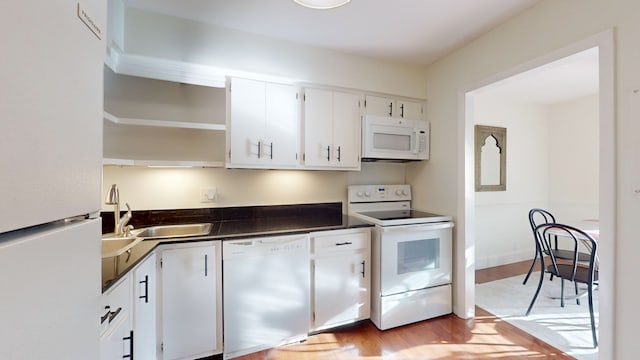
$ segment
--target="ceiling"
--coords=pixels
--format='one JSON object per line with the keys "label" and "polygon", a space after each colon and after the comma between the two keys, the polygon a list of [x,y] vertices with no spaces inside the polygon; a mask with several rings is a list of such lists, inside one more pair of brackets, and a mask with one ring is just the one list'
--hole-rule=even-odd
{"label": "ceiling", "polygon": [[593,48],[572,55],[497,82],[475,91],[474,93],[506,100],[534,103],[540,105],[548,105],[599,93],[599,71],[598,48]]}
{"label": "ceiling", "polygon": [[[540,1],[539,0],[354,0],[342,7],[330,10],[312,10],[298,5],[292,0],[124,0],[128,6],[207,23],[217,26],[292,42],[368,57],[422,66],[426,66],[478,37]],[[522,99],[541,104],[550,104],[596,93],[598,89],[598,66],[597,51],[593,50],[575,55],[502,81],[481,91],[491,91],[495,95],[515,100]]]}
{"label": "ceiling", "polygon": [[127,5],[139,8],[208,23],[218,26],[293,42],[364,56],[413,64],[426,65],[469,42],[513,16],[533,5],[540,0],[354,0],[342,7],[329,10],[313,10],[298,5],[292,0],[124,0]]}

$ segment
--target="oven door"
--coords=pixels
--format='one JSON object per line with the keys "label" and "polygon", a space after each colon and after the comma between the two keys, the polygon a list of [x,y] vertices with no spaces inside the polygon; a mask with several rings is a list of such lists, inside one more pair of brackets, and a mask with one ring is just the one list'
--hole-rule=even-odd
{"label": "oven door", "polygon": [[381,295],[384,296],[451,283],[452,263],[452,222],[439,223],[412,225],[389,226],[380,228],[381,264],[380,272],[381,282]]}

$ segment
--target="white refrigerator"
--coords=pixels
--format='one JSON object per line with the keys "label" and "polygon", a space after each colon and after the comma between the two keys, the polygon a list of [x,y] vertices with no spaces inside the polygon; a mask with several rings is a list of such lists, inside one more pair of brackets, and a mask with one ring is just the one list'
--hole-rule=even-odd
{"label": "white refrigerator", "polygon": [[101,295],[100,232],[102,133],[102,77],[106,30],[106,0],[22,0],[3,2],[0,8],[0,43],[3,47],[0,69],[0,359],[99,359],[99,299]]}

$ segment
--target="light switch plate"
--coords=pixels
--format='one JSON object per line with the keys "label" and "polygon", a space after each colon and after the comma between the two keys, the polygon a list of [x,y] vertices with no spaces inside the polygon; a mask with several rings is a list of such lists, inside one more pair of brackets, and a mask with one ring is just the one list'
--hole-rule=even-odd
{"label": "light switch plate", "polygon": [[217,197],[217,188],[204,188],[204,187],[200,189],[200,202],[215,202]]}

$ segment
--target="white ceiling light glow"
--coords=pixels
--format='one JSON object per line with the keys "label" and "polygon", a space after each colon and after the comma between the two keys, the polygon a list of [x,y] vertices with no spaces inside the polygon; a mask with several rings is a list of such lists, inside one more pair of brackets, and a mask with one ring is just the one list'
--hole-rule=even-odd
{"label": "white ceiling light glow", "polygon": [[314,9],[330,9],[339,7],[344,5],[350,2],[352,0],[293,0],[297,3],[303,6]]}

